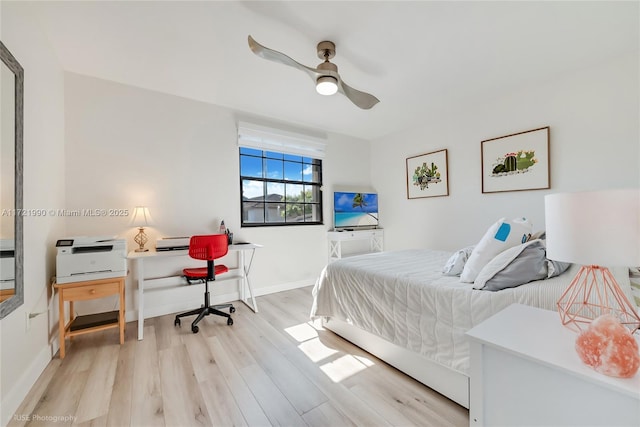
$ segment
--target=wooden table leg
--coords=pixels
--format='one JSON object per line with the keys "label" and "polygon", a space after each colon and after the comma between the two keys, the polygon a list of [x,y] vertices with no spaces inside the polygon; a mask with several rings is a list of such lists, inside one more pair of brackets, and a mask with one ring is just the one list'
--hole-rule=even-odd
{"label": "wooden table leg", "polygon": [[62,360],[65,356],[65,317],[64,304],[63,291],[59,290],[58,294],[59,300],[59,345],[60,351],[59,356]]}
{"label": "wooden table leg", "polygon": [[125,292],[124,285],[125,287],[124,278],[120,283],[120,303],[119,318],[120,340],[120,344],[124,344],[125,317]]}
{"label": "wooden table leg", "polygon": [[[69,308],[70,314],[69,319],[70,317],[69,324],[70,325],[72,323],[75,318],[74,303],[74,301],[69,301]],[[72,336],[70,336],[70,341],[71,341],[75,338]]]}

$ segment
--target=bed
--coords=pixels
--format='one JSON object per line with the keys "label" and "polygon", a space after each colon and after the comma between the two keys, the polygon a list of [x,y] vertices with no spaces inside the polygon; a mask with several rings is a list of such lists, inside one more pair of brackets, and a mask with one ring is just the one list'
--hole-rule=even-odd
{"label": "bed", "polygon": [[[466,331],[515,302],[555,311],[556,302],[577,272],[578,266],[571,266],[563,274],[544,280],[540,280],[495,292],[473,289],[474,283],[462,283],[459,276],[443,276],[442,269],[453,253],[426,249],[375,253],[346,258],[327,265],[323,270],[313,290],[312,318],[322,318],[324,326],[461,405],[469,408],[469,345],[465,336]],[[629,278],[624,269],[611,269],[621,285],[630,295]]]}

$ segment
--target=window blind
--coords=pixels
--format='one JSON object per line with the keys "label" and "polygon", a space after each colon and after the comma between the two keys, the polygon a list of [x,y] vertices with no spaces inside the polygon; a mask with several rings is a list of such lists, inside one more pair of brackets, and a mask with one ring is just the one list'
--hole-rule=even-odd
{"label": "window blind", "polygon": [[323,159],[325,155],[326,139],[303,134],[245,122],[238,122],[238,145],[244,147],[296,155],[318,159]]}

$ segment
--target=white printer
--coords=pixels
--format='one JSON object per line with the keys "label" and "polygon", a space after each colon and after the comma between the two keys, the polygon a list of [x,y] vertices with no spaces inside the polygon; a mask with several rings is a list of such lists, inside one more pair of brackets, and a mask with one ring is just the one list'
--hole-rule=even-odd
{"label": "white printer", "polygon": [[126,243],[125,239],[117,239],[110,237],[73,237],[58,240],[56,244],[57,249],[56,266],[56,280],[58,284],[126,276],[127,272]]}
{"label": "white printer", "polygon": [[14,239],[0,239],[0,290],[13,289],[15,288],[15,252]]}

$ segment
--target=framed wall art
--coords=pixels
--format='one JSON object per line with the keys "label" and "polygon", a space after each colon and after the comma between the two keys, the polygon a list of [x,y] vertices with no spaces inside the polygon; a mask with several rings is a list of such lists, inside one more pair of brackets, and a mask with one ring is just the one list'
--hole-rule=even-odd
{"label": "framed wall art", "polygon": [[448,196],[449,192],[448,185],[448,168],[447,149],[441,150],[407,158],[406,161],[407,186],[407,199],[442,196]]}
{"label": "framed wall art", "polygon": [[546,189],[550,189],[549,144],[549,127],[545,127],[481,141],[482,183],[482,193]]}

